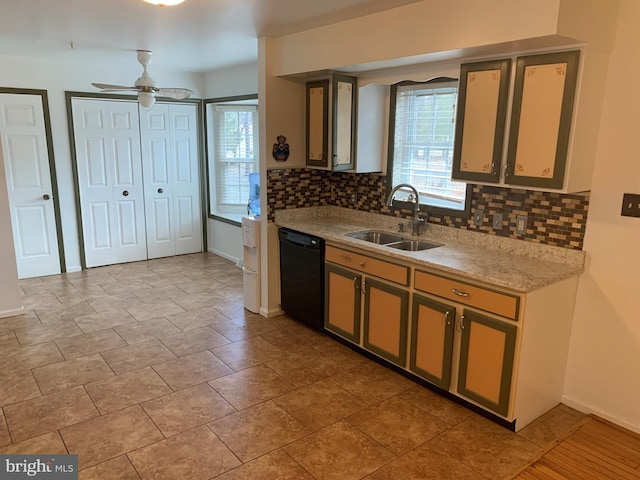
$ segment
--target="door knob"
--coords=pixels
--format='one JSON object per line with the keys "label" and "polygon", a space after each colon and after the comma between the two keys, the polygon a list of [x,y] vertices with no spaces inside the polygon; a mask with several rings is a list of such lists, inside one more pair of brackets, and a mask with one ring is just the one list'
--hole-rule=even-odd
{"label": "door knob", "polygon": [[157,192],[158,194],[162,194],[163,193],[163,189],[162,188],[158,188]]}
{"label": "door knob", "polygon": [[42,200],[48,200],[50,199],[50,195],[48,194],[44,194],[42,198],[44,199]]}
{"label": "door knob", "polygon": [[127,196],[129,195],[129,192],[125,190],[122,192],[122,195],[126,197]]}

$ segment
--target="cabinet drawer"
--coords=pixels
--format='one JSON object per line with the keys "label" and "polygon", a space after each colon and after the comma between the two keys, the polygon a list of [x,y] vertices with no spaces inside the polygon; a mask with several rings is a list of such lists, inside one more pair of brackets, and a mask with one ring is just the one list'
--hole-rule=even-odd
{"label": "cabinet drawer", "polygon": [[357,253],[330,246],[326,246],[325,257],[326,261],[341,265],[346,267],[406,286],[409,282],[409,269],[408,267],[395,264]]}
{"label": "cabinet drawer", "polygon": [[519,297],[486,289],[463,282],[415,270],[415,288],[419,290],[499,315],[516,320],[519,312]]}

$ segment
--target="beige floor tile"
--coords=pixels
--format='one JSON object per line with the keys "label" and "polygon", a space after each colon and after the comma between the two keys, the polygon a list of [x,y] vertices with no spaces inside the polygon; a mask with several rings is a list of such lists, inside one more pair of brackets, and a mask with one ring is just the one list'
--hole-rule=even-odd
{"label": "beige floor tile", "polygon": [[313,348],[317,350],[341,366],[343,370],[348,370],[354,368],[361,367],[371,362],[367,358],[344,345],[329,337],[326,337],[315,344],[314,344]]}
{"label": "beige floor tile", "polygon": [[176,355],[179,357],[205,350],[214,348],[218,346],[231,343],[228,339],[221,335],[210,327],[202,327],[195,329],[164,337],[161,341],[166,346]]}
{"label": "beige floor tile", "polygon": [[130,345],[139,343],[143,343],[150,340],[180,333],[180,329],[164,318],[157,318],[134,324],[117,327],[114,330]]}
{"label": "beige floor tile", "polygon": [[277,450],[249,462],[222,475],[216,477],[216,480],[247,480],[251,479],[262,480],[314,480],[314,478],[307,472],[285,452],[282,450]]}
{"label": "beige floor tile", "polygon": [[36,314],[42,323],[52,323],[73,321],[78,316],[95,313],[92,307],[85,301],[82,301],[72,305],[62,304],[54,306],[41,308],[36,310]]}
{"label": "beige floor tile", "polygon": [[128,455],[142,479],[165,480],[187,479],[192,480],[206,480],[225,472],[240,465],[240,461],[233,454],[206,426],[202,426],[133,452]]}
{"label": "beige floor tile", "polygon": [[104,380],[85,385],[86,390],[102,415],[171,393],[171,389],[150,366],[142,369],[126,373]]}
{"label": "beige floor tile", "polygon": [[245,340],[240,341],[217,347],[210,349],[213,353],[236,371],[255,366],[282,357],[285,353],[275,346],[260,337],[252,337]]}
{"label": "beige floor tile", "polygon": [[43,394],[47,394],[107,378],[112,377],[114,373],[99,354],[94,354],[89,356],[81,357],[34,369],[33,374]]}
{"label": "beige floor tile", "polygon": [[44,294],[29,295],[24,297],[22,301],[23,307],[27,310],[34,310],[40,308],[57,305],[61,303],[53,293],[42,293]]}
{"label": "beige floor tile", "polygon": [[426,444],[415,449],[364,478],[372,480],[486,480],[496,477],[486,477],[475,471],[459,460],[443,452],[434,451]]}
{"label": "beige floor tile", "polygon": [[[512,432],[480,416],[473,416],[448,430],[427,443],[434,451],[448,453],[480,473],[490,478],[508,478],[511,473],[518,471],[529,463],[530,459],[537,458],[542,452],[541,448]],[[464,444],[464,448],[459,447]]]}
{"label": "beige floor tile", "polygon": [[162,434],[144,412],[141,407],[137,405],[59,430],[70,453],[78,454],[79,468],[81,469],[102,463],[106,461],[163,439]]}
{"label": "beige floor tile", "polygon": [[520,429],[519,435],[528,440],[543,448],[547,448],[552,444],[562,439],[588,417],[584,414],[563,404],[559,404],[521,430]]}
{"label": "beige floor tile", "polygon": [[306,435],[310,432],[297,420],[271,401],[268,401],[253,407],[217,420],[209,424],[214,433],[244,462],[249,461],[286,445]]}
{"label": "beige floor tile", "polygon": [[16,329],[15,332],[21,344],[25,346],[48,342],[80,335],[83,333],[74,322],[57,322],[55,323],[50,323],[23,328]]}
{"label": "beige floor tile", "polygon": [[358,398],[369,405],[372,405],[410,388],[415,385],[412,381],[386,368],[374,363],[370,363],[363,367],[349,370],[330,377],[332,381]]}
{"label": "beige floor tile", "polygon": [[137,296],[137,293],[141,290],[149,289],[149,284],[143,279],[136,279],[137,280],[107,282],[101,286],[109,296],[117,296],[117,295],[129,297],[133,295]]}
{"label": "beige floor tile", "polygon": [[186,293],[173,284],[181,278],[187,278],[180,275],[174,275],[175,279],[176,280],[163,278],[149,281],[145,279],[145,283],[151,286],[147,288],[136,289],[134,294],[145,303],[150,304],[154,303],[159,300],[169,299],[178,296],[184,295]]}
{"label": "beige floor tile", "polygon": [[86,469],[79,472],[79,480],[140,480],[139,476],[126,455],[124,455]]}
{"label": "beige floor tile", "polygon": [[195,310],[214,305],[222,298],[211,291],[204,293],[199,293],[174,297],[171,299],[185,310]]}
{"label": "beige floor tile", "polygon": [[409,402],[397,397],[393,397],[357,413],[345,420],[355,426],[395,454],[401,455],[436,436],[450,427],[448,425]]}
{"label": "beige floor tile", "polygon": [[223,322],[216,323],[212,327],[231,341],[239,341],[248,338],[272,332],[277,328],[274,326],[265,319],[257,315],[249,316],[240,319],[230,320]]}
{"label": "beige floor tile", "polygon": [[14,331],[7,331],[5,332],[0,332],[0,351],[16,350],[21,347],[16,336]]}
{"label": "beige floor tile", "polygon": [[232,369],[226,365],[212,353],[207,351],[197,353],[154,365],[154,369],[174,390],[178,390],[214,379],[234,372]]}
{"label": "beige floor tile", "polygon": [[181,290],[185,294],[198,294],[202,293],[211,292],[223,285],[215,280],[211,279],[207,281],[206,279],[198,281],[192,280],[185,276],[185,279],[177,282],[175,282],[175,286]]}
{"label": "beige floor tile", "polygon": [[417,385],[402,392],[398,396],[416,405],[449,425],[455,425],[475,415],[473,411],[459,405],[439,394],[434,392],[423,386]]}
{"label": "beige floor tile", "polygon": [[126,310],[137,320],[142,322],[144,321],[186,311],[184,309],[169,299],[164,299],[162,300],[158,299],[151,303],[141,303],[126,307]]}
{"label": "beige floor tile", "polygon": [[34,311],[26,311],[25,314],[11,317],[1,318],[0,321],[0,332],[5,332],[10,331],[17,328],[22,328],[29,327],[41,324],[40,320],[39,320]]}
{"label": "beige floor tile", "polygon": [[395,459],[396,456],[354,427],[342,422],[338,422],[324,429],[284,447],[283,449],[318,480],[354,480],[359,479]]}
{"label": "beige floor tile", "polygon": [[0,408],[0,446],[5,446],[11,443],[11,439],[5,417],[4,416],[4,412]]}
{"label": "beige floor tile", "polygon": [[323,341],[325,337],[322,333],[298,322],[296,322],[286,328],[273,331],[262,335],[263,338],[287,353],[293,353],[299,350],[309,347],[313,347]]}
{"label": "beige floor tile", "polygon": [[209,384],[237,409],[242,410],[280,395],[293,389],[294,385],[270,369],[264,366],[257,366],[210,381]]}
{"label": "beige floor tile", "polygon": [[143,403],[142,407],[166,437],[172,436],[183,431],[199,426],[230,414],[236,411],[229,403],[207,384],[201,384]]}
{"label": "beige floor tile", "polygon": [[0,453],[7,454],[68,454],[67,450],[62,440],[58,431],[52,431],[39,436],[35,437],[0,448]]}
{"label": "beige floor tile", "polygon": [[114,310],[76,317],[75,322],[85,334],[101,330],[109,329],[118,326],[131,324],[135,324],[138,322],[125,309],[116,307]]}
{"label": "beige floor tile", "polygon": [[14,443],[40,435],[44,433],[78,423],[93,417],[98,416],[98,412],[83,387],[80,386],[60,392],[14,404],[4,408],[6,418]]}
{"label": "beige floor tile", "polygon": [[344,371],[344,368],[323,354],[312,348],[307,348],[269,362],[268,361],[267,366],[297,386],[303,386],[324,379],[341,372]]}
{"label": "beige floor tile", "polygon": [[216,323],[229,320],[227,317],[210,307],[198,308],[200,309],[190,310],[185,312],[166,316],[166,318],[183,331],[191,330],[202,327],[212,325]]}
{"label": "beige floor tile", "polygon": [[158,363],[164,362],[177,357],[172,353],[163,345],[158,340],[154,339],[144,343],[127,346],[101,353],[103,357],[116,374],[119,374],[135,370]]}
{"label": "beige floor tile", "polygon": [[313,431],[319,430],[335,422],[358,412],[367,406],[357,398],[328,380],[323,380],[287,393],[274,399],[274,401],[308,428]]}
{"label": "beige floor tile", "polygon": [[0,379],[0,407],[41,396],[41,393],[31,371],[26,370],[15,374],[3,375]]}
{"label": "beige floor tile", "polygon": [[238,320],[255,314],[250,312],[244,308],[243,302],[233,301],[221,298],[221,300],[212,307],[219,312],[223,314],[228,318],[232,320]]}
{"label": "beige floor tile", "polygon": [[64,360],[60,352],[54,343],[44,343],[25,347],[18,349],[12,349],[8,351],[4,351],[0,353],[0,361],[5,372],[18,372],[59,362]]}
{"label": "beige floor tile", "polygon": [[121,294],[104,296],[98,299],[89,300],[89,303],[94,310],[99,313],[128,308],[137,305],[144,303],[137,297],[131,293],[123,293]]}
{"label": "beige floor tile", "polygon": [[112,329],[107,329],[85,334],[67,339],[57,341],[56,344],[66,359],[69,359],[110,350],[127,345],[125,341]]}

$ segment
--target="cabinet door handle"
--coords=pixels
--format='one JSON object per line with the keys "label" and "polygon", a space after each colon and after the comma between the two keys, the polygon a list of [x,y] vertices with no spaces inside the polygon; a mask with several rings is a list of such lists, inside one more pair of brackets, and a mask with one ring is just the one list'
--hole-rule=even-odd
{"label": "cabinet door handle", "polygon": [[353,279],[354,289],[358,290],[357,289],[359,288],[358,277],[354,277]]}
{"label": "cabinet door handle", "polygon": [[464,325],[464,320],[465,318],[463,314],[460,318],[459,323],[459,329],[460,331],[464,330],[465,326]]}
{"label": "cabinet door handle", "polygon": [[449,319],[450,311],[446,311],[444,317],[444,321],[447,326],[450,326],[451,324],[451,320]]}
{"label": "cabinet door handle", "polygon": [[458,296],[462,297],[466,297],[465,298],[470,296],[469,293],[465,292],[461,290],[457,289],[453,288],[455,289],[452,289],[452,293],[453,293]]}
{"label": "cabinet door handle", "polygon": [[367,295],[366,284],[366,280],[363,279],[362,284],[362,293],[365,295]]}

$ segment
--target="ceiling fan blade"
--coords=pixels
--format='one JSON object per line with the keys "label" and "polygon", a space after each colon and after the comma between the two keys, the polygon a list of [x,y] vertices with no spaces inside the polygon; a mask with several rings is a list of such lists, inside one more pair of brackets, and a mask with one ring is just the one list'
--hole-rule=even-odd
{"label": "ceiling fan blade", "polygon": [[191,90],[184,88],[161,88],[157,90],[156,95],[166,97],[177,99],[185,99],[190,97],[190,96],[195,94],[195,92]]}
{"label": "ceiling fan blade", "polygon": [[97,88],[105,90],[118,91],[137,91],[137,88],[132,86],[125,86],[109,84],[99,83],[92,83],[93,86]]}

